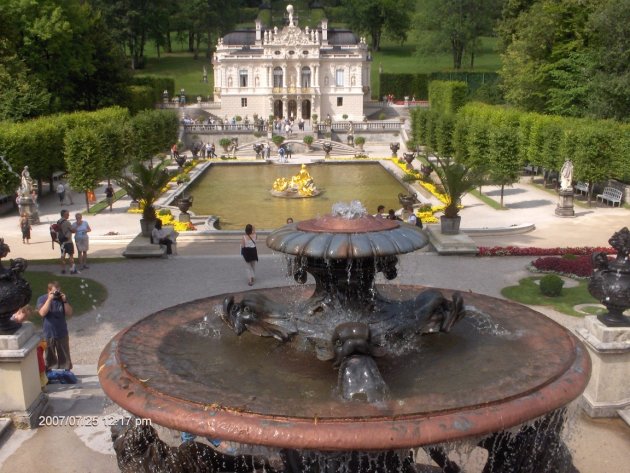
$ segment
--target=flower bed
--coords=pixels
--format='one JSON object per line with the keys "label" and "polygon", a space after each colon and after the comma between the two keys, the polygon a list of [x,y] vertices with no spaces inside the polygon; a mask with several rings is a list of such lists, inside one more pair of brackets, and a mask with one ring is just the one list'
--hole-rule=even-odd
{"label": "flower bed", "polygon": [[532,261],[530,269],[534,271],[554,273],[560,274],[572,277],[587,278],[591,276],[592,270],[591,256],[584,255],[575,258],[551,257],[542,257]]}
{"label": "flower bed", "polygon": [[593,252],[603,252],[607,254],[615,254],[616,252],[612,247],[563,247],[547,248],[525,247],[505,246],[507,247],[494,246],[496,247],[478,247],[478,251],[477,256],[550,256],[573,255],[577,256],[586,255],[590,256]]}
{"label": "flower bed", "polygon": [[406,167],[406,162],[399,159],[394,158],[390,160],[395,163],[399,168],[405,172],[405,176],[410,176],[437,198],[446,205],[433,206],[429,209],[416,212],[416,216],[420,218],[423,223],[437,223],[439,222],[438,218],[434,215],[435,213],[442,212],[448,203],[448,197],[438,191],[436,186],[431,183],[422,180],[422,174],[415,170],[409,171]]}
{"label": "flower bed", "polygon": [[171,213],[169,209],[161,209],[158,213],[158,217],[162,222],[163,226],[173,226],[175,231],[179,232],[192,231],[196,230],[196,227],[190,222],[184,222],[176,221]]}

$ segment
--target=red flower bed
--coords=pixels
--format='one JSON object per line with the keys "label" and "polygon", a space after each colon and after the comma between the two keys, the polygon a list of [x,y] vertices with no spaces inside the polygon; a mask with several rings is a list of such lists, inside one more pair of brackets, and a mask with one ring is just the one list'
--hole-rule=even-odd
{"label": "red flower bed", "polygon": [[537,259],[532,262],[533,267],[540,271],[559,273],[581,277],[589,277],[592,272],[591,256],[581,256],[574,259],[570,259],[559,257],[542,257]]}
{"label": "red flower bed", "polygon": [[590,256],[593,252],[603,252],[607,254],[616,254],[615,249],[608,247],[562,247],[550,248],[520,247],[511,246],[501,247],[497,246],[495,247],[478,247],[478,256],[551,256],[572,254],[577,256],[586,255]]}

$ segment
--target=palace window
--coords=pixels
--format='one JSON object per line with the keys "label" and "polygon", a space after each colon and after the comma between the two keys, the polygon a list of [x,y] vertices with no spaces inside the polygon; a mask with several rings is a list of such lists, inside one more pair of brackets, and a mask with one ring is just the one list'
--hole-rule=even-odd
{"label": "palace window", "polygon": [[247,107],[247,98],[241,98],[241,107]]}
{"label": "palace window", "polygon": [[306,66],[302,68],[301,75],[301,81],[302,87],[307,88],[311,87],[311,69]]}
{"label": "palace window", "polygon": [[283,71],[281,67],[275,67],[273,71],[273,87],[278,88],[283,87]]}
{"label": "palace window", "polygon": [[344,84],[344,73],[343,69],[338,69],[337,71],[336,69],[335,81],[335,85],[338,87],[342,87]]}
{"label": "palace window", "polygon": [[239,83],[240,87],[247,87],[248,85],[248,75],[247,70],[240,70],[239,73]]}
{"label": "palace window", "polygon": [[337,97],[337,106],[343,106],[343,97]]}

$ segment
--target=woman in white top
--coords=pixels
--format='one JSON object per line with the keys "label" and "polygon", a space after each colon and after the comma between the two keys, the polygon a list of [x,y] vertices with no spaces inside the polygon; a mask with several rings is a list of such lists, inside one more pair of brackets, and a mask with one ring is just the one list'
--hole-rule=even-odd
{"label": "woman in white top", "polygon": [[256,238],[256,234],[254,228],[251,224],[247,224],[245,228],[245,235],[243,235],[241,242],[241,254],[245,261],[248,280],[248,285],[252,286],[254,284],[255,270],[255,266],[258,259],[256,244],[255,242]]}
{"label": "woman in white top", "polygon": [[88,234],[91,230],[88,222],[82,219],[82,213],[78,213],[74,215],[76,220],[72,225],[72,233],[74,233],[75,244],[78,254],[78,262],[81,269],[88,269],[87,262],[87,252],[89,248],[89,238]]}

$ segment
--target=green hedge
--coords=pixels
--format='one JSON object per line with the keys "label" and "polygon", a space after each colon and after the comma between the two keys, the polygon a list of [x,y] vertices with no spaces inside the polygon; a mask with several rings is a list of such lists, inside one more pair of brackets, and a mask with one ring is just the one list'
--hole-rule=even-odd
{"label": "green hedge", "polygon": [[491,168],[501,163],[502,169],[491,170],[491,174],[499,172],[503,177],[512,175],[516,168],[528,164],[541,166],[547,169],[559,171],[565,159],[572,159],[574,166],[574,180],[600,182],[613,178],[626,182],[630,181],[630,125],[609,120],[580,119],[524,112],[516,109],[473,102],[465,105],[453,116],[447,113],[439,113],[435,110],[416,109],[412,111],[412,129],[414,141],[444,155],[453,155],[457,160],[470,165],[487,165]]}
{"label": "green hedge", "polygon": [[380,80],[379,97],[391,94],[398,98],[403,98],[404,96],[413,97],[415,96],[416,100],[429,100],[429,83],[436,80],[443,81],[458,81],[466,83],[470,94],[474,95],[477,90],[483,86],[487,86],[498,83],[499,77],[497,73],[489,72],[434,72],[428,74],[424,73],[414,74],[398,74],[386,73],[380,74]]}
{"label": "green hedge", "polygon": [[28,165],[31,176],[35,179],[49,179],[54,172],[67,170],[64,158],[64,137],[69,130],[79,127],[97,130],[112,123],[123,123],[128,119],[129,115],[126,109],[118,107],[111,107],[91,112],[79,112],[46,116],[19,123],[4,123],[0,128],[0,155],[4,155],[13,168],[19,170]]}
{"label": "green hedge", "polygon": [[127,106],[131,114],[134,115],[143,110],[148,110],[153,109],[155,105],[154,92],[152,87],[133,85],[127,88]]}
{"label": "green hedge", "polygon": [[468,87],[465,82],[457,81],[432,81],[429,85],[429,100],[431,109],[440,114],[447,113],[447,114],[454,113],[465,104],[468,93]]}
{"label": "green hedge", "polygon": [[175,93],[175,81],[173,78],[157,76],[145,76],[140,75],[132,77],[132,86],[146,86],[152,89],[154,103],[162,103],[163,95],[164,90],[168,90],[169,97],[173,97]]}

